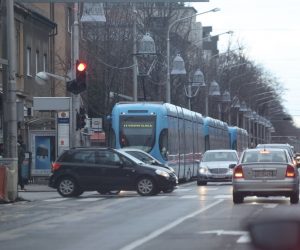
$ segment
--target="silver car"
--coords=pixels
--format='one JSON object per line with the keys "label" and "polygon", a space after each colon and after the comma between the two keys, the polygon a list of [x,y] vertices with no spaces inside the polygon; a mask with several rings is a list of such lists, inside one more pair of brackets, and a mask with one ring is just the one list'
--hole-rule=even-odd
{"label": "silver car", "polygon": [[265,197],[270,196],[283,196],[290,197],[290,203],[295,204],[299,202],[299,177],[297,168],[286,149],[266,148],[257,148],[255,149],[248,149],[244,151],[237,166],[234,167],[233,172],[233,203],[242,203],[245,196],[261,196]]}
{"label": "silver car", "polygon": [[204,154],[199,166],[197,176],[197,185],[205,185],[209,182],[222,182],[226,181],[231,182],[232,180],[232,169],[228,168],[232,164],[237,164],[238,160],[238,156],[237,151],[233,150],[207,150]]}

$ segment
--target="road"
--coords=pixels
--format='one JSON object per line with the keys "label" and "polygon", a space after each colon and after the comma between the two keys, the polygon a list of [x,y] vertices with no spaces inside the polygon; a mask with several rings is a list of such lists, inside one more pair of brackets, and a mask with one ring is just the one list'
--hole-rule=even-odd
{"label": "road", "polygon": [[129,250],[136,249],[140,250],[165,249],[180,250],[185,249],[201,249],[205,250],[214,249],[253,249],[245,227],[246,221],[255,219],[260,215],[273,213],[279,210],[282,215],[290,213],[291,210],[300,214],[300,205],[290,205],[289,199],[281,197],[263,198],[248,197],[244,203],[239,205],[233,205],[231,194],[232,190],[231,184],[221,183],[210,183],[206,186],[198,187],[195,182],[180,185],[172,194],[161,194],[151,197],[142,197],[133,192],[123,192],[116,196],[110,195],[104,196],[94,192],[86,192],[79,198],[62,198],[55,192],[27,192],[21,193],[21,197],[31,201],[23,201],[10,204],[0,204],[0,245],[2,250],[54,250],[101,250]]}

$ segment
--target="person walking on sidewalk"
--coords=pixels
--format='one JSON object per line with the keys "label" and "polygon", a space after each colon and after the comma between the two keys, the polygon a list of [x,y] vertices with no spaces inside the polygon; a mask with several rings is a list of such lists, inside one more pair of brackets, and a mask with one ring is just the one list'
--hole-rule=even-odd
{"label": "person walking on sidewalk", "polygon": [[17,147],[18,151],[18,183],[20,186],[22,191],[25,191],[24,183],[22,175],[22,164],[25,158],[25,150],[22,137],[20,134],[18,137]]}

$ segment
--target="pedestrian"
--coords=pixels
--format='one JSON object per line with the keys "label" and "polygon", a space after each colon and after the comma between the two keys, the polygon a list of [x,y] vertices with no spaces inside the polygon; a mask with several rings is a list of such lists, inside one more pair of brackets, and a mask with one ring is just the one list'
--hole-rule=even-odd
{"label": "pedestrian", "polygon": [[18,137],[17,145],[18,153],[18,184],[20,185],[21,189],[21,191],[25,191],[24,183],[22,175],[22,164],[25,158],[25,150],[22,137],[20,134]]}

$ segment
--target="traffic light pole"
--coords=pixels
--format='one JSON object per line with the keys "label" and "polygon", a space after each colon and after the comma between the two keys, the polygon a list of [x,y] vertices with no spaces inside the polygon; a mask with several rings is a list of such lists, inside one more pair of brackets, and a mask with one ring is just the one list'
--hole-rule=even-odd
{"label": "traffic light pole", "polygon": [[[74,3],[74,15],[73,36],[72,35],[73,43],[73,47],[72,70],[72,74],[74,80],[76,77],[76,62],[79,58],[79,19],[78,15],[79,15],[78,7],[79,7],[78,3]],[[81,130],[76,130],[76,116],[80,109],[80,94],[72,94],[72,113],[71,140],[71,145],[72,147],[76,147],[81,146],[80,131]]]}

